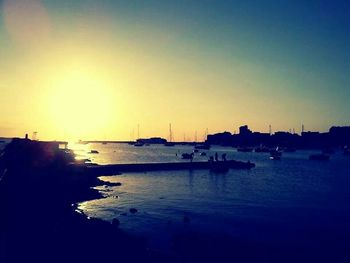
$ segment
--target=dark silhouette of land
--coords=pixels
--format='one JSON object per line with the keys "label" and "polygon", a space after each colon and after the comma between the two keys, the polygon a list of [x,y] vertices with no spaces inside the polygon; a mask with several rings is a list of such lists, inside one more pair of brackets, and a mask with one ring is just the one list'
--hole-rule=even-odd
{"label": "dark silhouette of land", "polygon": [[143,258],[147,259],[149,254],[140,239],[130,237],[118,230],[117,226],[101,220],[88,218],[84,214],[75,212],[74,204],[81,201],[93,199],[102,198],[102,194],[90,187],[105,184],[94,175],[84,174],[73,172],[68,164],[73,161],[73,155],[69,150],[59,149],[59,143],[53,142],[40,142],[21,139],[14,139],[5,149],[0,158],[0,207],[1,211],[0,222],[0,262],[78,262],[107,260],[113,257],[138,261]]}
{"label": "dark silhouette of land", "polygon": [[[268,133],[254,132],[249,129],[247,125],[239,127],[239,134],[233,134],[226,131],[221,133],[211,134],[207,135],[206,141],[201,143],[193,142],[172,142],[172,144],[179,145],[199,145],[204,146],[217,145],[235,147],[277,147],[304,149],[326,149],[340,147],[350,147],[350,126],[339,127],[335,126],[331,127],[328,132],[323,133],[316,131],[304,131],[300,134],[283,131],[278,131],[272,134]],[[159,137],[153,137],[149,138],[145,138],[137,139],[136,142],[144,144],[155,144],[164,145],[168,143],[166,139]],[[97,140],[93,141],[79,141],[82,143],[135,143],[130,141],[100,141]]]}
{"label": "dark silhouette of land", "polygon": [[254,147],[258,146],[277,147],[293,147],[301,149],[308,149],[312,148],[316,149],[320,149],[336,147],[344,147],[350,145],[350,127],[331,127],[328,132],[322,133],[309,131],[300,133],[301,135],[294,133],[279,131],[272,134],[268,133],[252,132],[247,125],[240,127],[239,134],[231,134],[230,132],[226,132],[208,135],[206,143],[212,145],[217,145],[239,147]]}

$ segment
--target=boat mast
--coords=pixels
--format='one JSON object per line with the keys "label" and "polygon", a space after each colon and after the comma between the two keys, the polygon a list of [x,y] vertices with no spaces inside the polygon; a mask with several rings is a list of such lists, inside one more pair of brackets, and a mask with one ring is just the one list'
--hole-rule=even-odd
{"label": "boat mast", "polygon": [[140,139],[140,126],[138,123],[137,127],[138,131],[137,129],[138,134],[137,135],[138,139]]}
{"label": "boat mast", "polygon": [[203,138],[203,142],[205,142],[207,140],[208,134],[208,128],[206,128]]}
{"label": "boat mast", "polygon": [[169,123],[169,142],[172,142],[173,138],[172,131],[171,123]]}

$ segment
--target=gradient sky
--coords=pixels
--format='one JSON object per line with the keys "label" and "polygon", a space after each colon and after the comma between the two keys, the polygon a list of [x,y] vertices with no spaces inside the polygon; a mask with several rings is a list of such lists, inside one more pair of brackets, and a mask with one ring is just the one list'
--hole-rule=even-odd
{"label": "gradient sky", "polygon": [[172,123],[175,140],[193,139],[196,129],[200,140],[207,127],[210,133],[226,130],[233,132],[242,124],[247,124],[254,130],[266,132],[270,123],[274,130],[288,130],[294,128],[299,133],[302,122],[308,130],[327,130],[332,125],[350,125],[350,3],[346,1],[271,1],[267,0],[217,1],[131,1],[101,0],[97,1],[67,0],[0,0],[0,136],[18,136],[38,130],[39,139],[131,139],[132,129],[136,138],[138,123],[141,137],[156,136],[168,137],[168,124]]}

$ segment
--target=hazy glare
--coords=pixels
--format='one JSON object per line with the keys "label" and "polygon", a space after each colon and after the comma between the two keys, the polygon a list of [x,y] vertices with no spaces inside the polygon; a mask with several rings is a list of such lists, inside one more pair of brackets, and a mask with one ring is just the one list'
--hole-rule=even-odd
{"label": "hazy glare", "polygon": [[175,140],[182,140],[185,134],[188,139],[193,139],[196,130],[200,139],[207,127],[211,133],[226,130],[233,132],[242,124],[247,124],[254,130],[267,131],[270,123],[274,129],[288,130],[294,128],[299,132],[302,122],[309,129],[326,130],[331,125],[349,125],[350,107],[348,101],[350,93],[350,59],[349,8],[345,1],[328,5],[321,1],[308,1],[295,3],[266,1],[250,1],[249,5],[242,1],[174,1],[167,3],[155,1],[74,1],[3,0],[1,5],[0,26],[0,136],[18,136],[36,131],[41,139],[111,139],[128,140],[140,124],[140,136],[168,136],[168,124],[172,123]]}

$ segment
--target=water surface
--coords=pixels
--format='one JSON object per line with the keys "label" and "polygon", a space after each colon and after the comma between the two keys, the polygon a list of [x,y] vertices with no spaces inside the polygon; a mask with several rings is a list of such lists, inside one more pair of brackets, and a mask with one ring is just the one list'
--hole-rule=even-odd
{"label": "water surface", "polygon": [[[227,173],[214,173],[206,170],[186,171],[162,171],[142,173],[126,173],[121,175],[101,177],[104,181],[121,182],[122,186],[112,187],[98,187],[107,198],[80,203],[80,207],[87,215],[111,221],[114,217],[121,221],[120,227],[125,231],[145,237],[153,247],[162,249],[171,247],[171,240],[176,233],[189,231],[227,235],[241,239],[274,242],[299,242],[312,243],[318,236],[329,240],[336,238],[350,228],[350,177],[349,158],[338,152],[332,156],[329,162],[308,161],[308,157],[313,151],[299,151],[295,153],[285,153],[280,161],[270,161],[267,153],[241,153],[232,148],[220,147],[212,147],[211,151],[206,151],[209,155],[227,153],[227,159],[248,160],[256,163],[256,168],[249,170],[231,170]],[[193,151],[191,146],[166,147],[153,145],[146,147],[136,147],[125,144],[89,144],[83,146],[80,152],[82,156],[89,156],[92,161],[100,164],[117,163],[182,161],[180,157],[181,153]],[[92,149],[99,150],[99,155],[85,154]],[[195,160],[206,161],[208,157],[203,157],[196,154]],[[137,208],[138,212],[134,215],[129,212],[129,208]],[[184,223],[184,217],[189,219],[189,223]]]}

